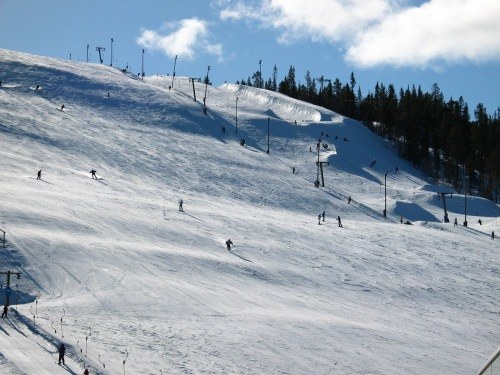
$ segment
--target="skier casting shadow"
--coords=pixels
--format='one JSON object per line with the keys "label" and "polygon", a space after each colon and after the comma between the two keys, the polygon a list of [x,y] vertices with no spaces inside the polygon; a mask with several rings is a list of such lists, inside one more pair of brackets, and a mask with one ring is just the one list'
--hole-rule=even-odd
{"label": "skier casting shadow", "polygon": [[243,260],[248,262],[252,262],[252,261],[241,256],[237,254],[232,251],[231,250],[231,245],[234,245],[230,239],[229,238],[226,242],[227,249],[230,253]]}
{"label": "skier casting shadow", "polygon": [[63,343],[62,343],[59,348],[58,350],[59,352],[59,359],[58,364],[61,365],[61,360],[64,366],[65,364],[64,358],[66,350],[66,349]]}

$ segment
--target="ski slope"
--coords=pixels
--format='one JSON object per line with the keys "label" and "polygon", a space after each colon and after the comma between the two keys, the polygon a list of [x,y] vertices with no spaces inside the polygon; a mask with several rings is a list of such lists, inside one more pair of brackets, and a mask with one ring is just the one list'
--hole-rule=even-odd
{"label": "ski slope", "polygon": [[[9,246],[0,249],[1,271],[22,272],[21,280],[13,280],[9,318],[0,322],[0,374],[81,374],[86,365],[92,374],[455,374],[475,374],[499,345],[499,245],[490,232],[500,233],[499,206],[481,198],[467,196],[467,227],[443,223],[443,207],[437,193],[451,188],[434,185],[399,157],[390,144],[368,131],[362,124],[322,108],[267,91],[231,84],[214,87],[195,82],[197,102],[193,100],[192,82],[176,76],[172,90],[172,77],[152,76],[141,80],[116,68],[0,50],[0,229],[5,230]],[[464,197],[456,192],[446,202],[450,219],[464,222]],[[321,136],[320,161],[330,162],[324,169],[325,186],[316,188],[316,144]],[[57,348],[62,341],[67,347],[67,367],[57,366]],[[383,218],[385,172],[387,176],[387,219]],[[326,220],[318,226],[318,215],[325,210]],[[228,238],[235,244],[229,252],[224,245]],[[184,200],[184,212],[178,211],[178,199]],[[90,178],[90,169],[97,170],[97,180]],[[202,113],[206,89],[207,114]],[[42,170],[42,180],[36,180],[37,170]],[[399,224],[402,217],[413,225]],[[338,226],[336,217],[341,216],[343,227]]]}

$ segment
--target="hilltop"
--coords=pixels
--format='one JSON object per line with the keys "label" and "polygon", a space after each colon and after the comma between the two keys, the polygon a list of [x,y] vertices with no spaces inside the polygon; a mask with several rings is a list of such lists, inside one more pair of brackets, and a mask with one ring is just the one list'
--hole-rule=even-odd
{"label": "hilltop", "polygon": [[[500,234],[499,206],[479,197],[467,197],[468,227],[443,222],[443,207],[437,192],[454,192],[446,201],[450,219],[464,220],[465,197],[446,187],[432,185],[426,177],[399,158],[391,144],[373,134],[360,123],[323,108],[260,89],[232,84],[211,87],[195,81],[196,102],[188,78],[176,77],[160,76],[140,78],[109,66],[48,58],[0,49],[0,188],[0,220],[9,244],[0,250],[3,268],[22,273],[9,319],[0,323],[0,372],[19,374],[83,373],[83,365],[105,374],[133,373],[196,374],[240,373],[249,374],[397,374],[468,374],[479,370],[498,344],[499,309],[498,292],[499,261],[497,241],[490,240],[492,230]],[[325,187],[315,188],[318,137],[321,141],[320,161],[329,162],[324,168]],[[56,347],[61,340],[67,344],[68,368],[57,367]],[[387,218],[383,218],[385,177],[387,171]],[[318,215],[325,210],[326,220],[318,226]],[[185,212],[178,212],[178,199],[183,199]],[[228,238],[235,244],[229,252],[224,245]],[[97,170],[97,180],[91,178],[89,170]],[[205,89],[207,112],[202,111]],[[344,227],[338,227],[336,217],[340,216]],[[42,170],[42,180],[36,180],[37,171]],[[402,217],[413,225],[400,225]]]}

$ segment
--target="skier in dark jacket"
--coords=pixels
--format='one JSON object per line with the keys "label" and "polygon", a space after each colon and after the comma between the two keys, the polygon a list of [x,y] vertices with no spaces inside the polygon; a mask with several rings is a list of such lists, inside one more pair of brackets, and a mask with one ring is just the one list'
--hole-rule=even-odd
{"label": "skier in dark jacket", "polygon": [[6,305],[4,305],[2,316],[1,316],[2,318],[7,317],[8,309],[7,303]]}
{"label": "skier in dark jacket", "polygon": [[90,173],[92,178],[97,180],[96,174],[96,170],[92,169],[89,173]]}
{"label": "skier in dark jacket", "polygon": [[37,173],[37,179],[40,180],[41,180],[41,176],[42,170],[39,170]]}
{"label": "skier in dark jacket", "polygon": [[62,343],[59,348],[59,359],[58,364],[60,365],[62,360],[63,365],[64,364],[65,364],[64,358],[66,349],[63,343]]}
{"label": "skier in dark jacket", "polygon": [[230,251],[231,249],[231,245],[233,245],[232,241],[229,239],[226,241],[227,250]]}
{"label": "skier in dark jacket", "polygon": [[337,219],[338,221],[338,226],[340,227],[344,227],[342,225],[340,216],[339,215]]}
{"label": "skier in dark jacket", "polygon": [[325,217],[326,215],[325,211],[323,211],[322,216],[322,221],[324,222],[325,221]]}

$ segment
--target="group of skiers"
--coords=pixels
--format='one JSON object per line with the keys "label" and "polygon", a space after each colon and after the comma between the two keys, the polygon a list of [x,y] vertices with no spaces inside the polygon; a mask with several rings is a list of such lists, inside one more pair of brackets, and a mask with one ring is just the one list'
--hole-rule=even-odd
{"label": "group of skiers", "polygon": [[[98,179],[96,175],[96,170],[92,169],[89,173],[91,174],[92,179],[96,179],[96,180]],[[42,170],[39,170],[37,173],[37,178],[35,179],[40,180],[41,180]]]}
{"label": "group of skiers", "polygon": [[[326,212],[324,211],[318,215],[318,225],[321,225],[321,221],[325,222]],[[340,216],[337,216],[338,227],[343,227]]]}

